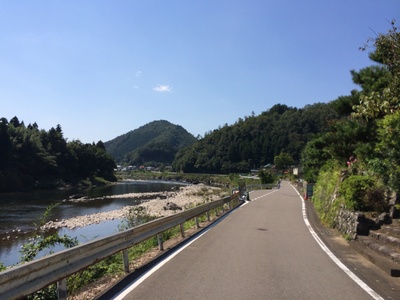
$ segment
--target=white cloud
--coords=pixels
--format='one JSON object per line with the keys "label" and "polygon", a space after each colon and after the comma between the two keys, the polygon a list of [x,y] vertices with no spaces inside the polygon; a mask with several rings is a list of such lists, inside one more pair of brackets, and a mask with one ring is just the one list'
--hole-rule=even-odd
{"label": "white cloud", "polygon": [[153,88],[153,90],[157,92],[170,92],[172,89],[172,87],[168,85],[159,85]]}
{"label": "white cloud", "polygon": [[136,77],[140,77],[142,75],[142,71],[138,71],[135,73]]}

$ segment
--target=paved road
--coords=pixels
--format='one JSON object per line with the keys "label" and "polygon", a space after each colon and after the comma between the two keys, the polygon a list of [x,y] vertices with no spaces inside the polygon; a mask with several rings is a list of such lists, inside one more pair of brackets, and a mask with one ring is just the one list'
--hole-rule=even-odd
{"label": "paved road", "polygon": [[251,201],[238,208],[168,261],[151,275],[129,292],[125,292],[123,299],[295,299],[374,299],[337,266],[321,248],[311,234],[304,221],[302,211],[302,200],[292,186],[284,182],[279,189],[251,192]]}

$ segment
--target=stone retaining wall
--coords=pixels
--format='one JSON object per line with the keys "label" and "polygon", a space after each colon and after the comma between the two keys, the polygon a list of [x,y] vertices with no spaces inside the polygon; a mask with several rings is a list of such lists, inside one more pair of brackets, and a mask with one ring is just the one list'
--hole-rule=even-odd
{"label": "stone retaining wall", "polygon": [[358,221],[360,213],[347,210],[344,206],[342,206],[339,211],[335,219],[335,228],[344,235],[354,239],[357,237],[357,228],[359,224],[359,221]]}
{"label": "stone retaining wall", "polygon": [[344,205],[342,205],[335,219],[335,228],[344,235],[349,237],[352,239],[356,239],[358,235],[369,235],[369,231],[378,229],[384,224],[390,224],[392,221],[392,217],[387,213],[382,213],[378,215],[373,219],[367,218],[364,213],[360,212],[356,212],[347,210]]}

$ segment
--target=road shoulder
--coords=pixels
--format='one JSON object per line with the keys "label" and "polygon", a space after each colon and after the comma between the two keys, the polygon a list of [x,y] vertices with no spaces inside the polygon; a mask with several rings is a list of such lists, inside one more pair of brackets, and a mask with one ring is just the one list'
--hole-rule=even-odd
{"label": "road shoulder", "polygon": [[316,233],[335,256],[372,289],[385,299],[400,299],[400,278],[391,277],[351,247],[349,242],[343,238],[337,230],[328,228],[321,223],[317,214],[311,201],[306,200],[305,203],[308,220]]}

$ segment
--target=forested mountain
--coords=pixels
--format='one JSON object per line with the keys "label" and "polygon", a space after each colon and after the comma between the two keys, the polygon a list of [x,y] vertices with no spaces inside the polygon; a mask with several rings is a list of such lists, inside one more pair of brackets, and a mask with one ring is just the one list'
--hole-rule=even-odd
{"label": "forested mountain", "polygon": [[178,153],[173,165],[174,169],[178,171],[193,172],[225,173],[240,172],[247,172],[254,168],[259,168],[264,165],[274,163],[274,157],[284,152],[289,154],[295,162],[299,162],[301,153],[307,142],[311,140],[315,134],[326,132],[329,128],[329,122],[340,117],[331,104],[317,103],[300,109],[278,104],[258,116],[252,116],[239,119],[235,124],[230,126],[226,125],[209,133],[191,147],[182,150]]}
{"label": "forested mountain", "polygon": [[111,157],[107,154],[101,141],[96,144],[84,144],[79,141],[66,142],[60,125],[47,131],[39,129],[36,123],[25,126],[24,122],[20,122],[16,116],[9,121],[5,118],[0,118],[0,192],[29,190],[41,188],[54,188],[69,184],[76,185],[82,181],[91,182],[105,179],[112,182],[116,180],[113,171],[115,164]]}
{"label": "forested mountain", "polygon": [[170,164],[174,161],[175,156],[179,149],[192,145],[197,140],[194,136],[186,131],[183,127],[176,125],[164,120],[154,121],[120,136],[114,139],[104,143],[106,150],[114,157],[117,162],[133,165],[150,165],[157,166],[163,164]]}

